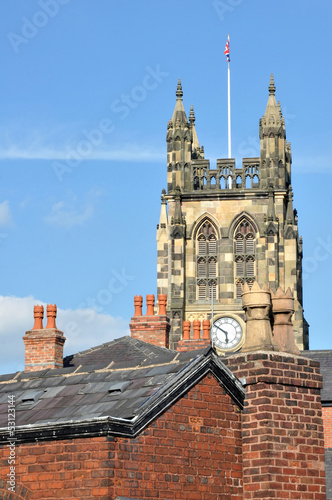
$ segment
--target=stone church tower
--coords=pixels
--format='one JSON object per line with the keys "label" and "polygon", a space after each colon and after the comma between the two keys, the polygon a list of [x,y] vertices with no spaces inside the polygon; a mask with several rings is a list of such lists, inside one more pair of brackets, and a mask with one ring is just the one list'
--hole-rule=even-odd
{"label": "stone church tower", "polygon": [[291,145],[286,140],[285,121],[282,115],[280,104],[276,102],[274,81],[271,75],[267,106],[264,115],[259,123],[260,157],[242,159],[242,166],[235,166],[235,159],[218,159],[215,165],[210,165],[209,160],[204,158],[204,148],[200,146],[196,133],[194,112],[191,106],[188,121],[183,104],[183,94],[180,79],[177,87],[175,109],[167,127],[167,193],[164,189],[162,195],[160,221],[157,227],[157,280],[158,294],[167,294],[167,311],[171,320],[170,347],[175,349],[182,336],[182,325],[184,320],[189,321],[211,319],[213,293],[214,316],[226,314],[240,320],[244,319],[241,300],[242,285],[247,282],[250,288],[255,280],[261,283],[267,282],[274,292],[280,285],[285,291],[289,286],[294,292],[295,302],[294,329],[296,343],[300,349],[308,349],[308,325],[303,317],[302,296],[302,238],[299,239],[297,213],[293,208],[293,196],[291,184]]}

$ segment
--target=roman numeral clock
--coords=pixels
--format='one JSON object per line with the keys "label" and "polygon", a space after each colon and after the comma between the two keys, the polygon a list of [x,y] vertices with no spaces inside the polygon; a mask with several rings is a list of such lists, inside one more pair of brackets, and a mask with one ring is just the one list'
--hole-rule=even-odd
{"label": "roman numeral clock", "polygon": [[245,339],[245,324],[240,318],[229,315],[223,315],[214,319],[211,329],[211,337],[212,343],[216,350],[217,354],[223,355],[229,352],[235,352],[241,348]]}

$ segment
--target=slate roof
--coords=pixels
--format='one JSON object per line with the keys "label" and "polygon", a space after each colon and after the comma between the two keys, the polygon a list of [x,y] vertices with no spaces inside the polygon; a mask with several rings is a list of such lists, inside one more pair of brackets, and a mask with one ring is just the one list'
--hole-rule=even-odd
{"label": "slate roof", "polygon": [[18,372],[14,374],[0,376],[0,441],[8,440],[8,396],[13,395],[15,400],[16,422],[15,436],[20,440],[27,441],[38,439],[53,439],[57,436],[72,437],[81,435],[110,434],[133,436],[142,430],[149,422],[166,409],[208,372],[212,372],[240,407],[244,397],[244,390],[241,384],[215,354],[211,348],[181,353],[152,345],[130,337],[123,337],[113,341],[65,358],[64,368],[34,372]]}
{"label": "slate roof", "polygon": [[303,351],[301,354],[320,363],[320,367],[321,373],[323,377],[323,387],[321,391],[321,398],[323,406],[332,406],[332,350],[310,350],[308,351]]}

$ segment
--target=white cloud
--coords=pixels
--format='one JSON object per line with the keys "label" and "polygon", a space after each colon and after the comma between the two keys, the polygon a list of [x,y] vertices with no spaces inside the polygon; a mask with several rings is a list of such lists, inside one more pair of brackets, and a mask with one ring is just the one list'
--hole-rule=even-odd
{"label": "white cloud", "polygon": [[332,174],[332,157],[328,152],[326,155],[322,155],[301,157],[294,159],[292,166],[293,171],[298,173],[311,174],[315,173],[316,174],[320,173],[327,174]]}
{"label": "white cloud", "polygon": [[11,224],[12,222],[12,218],[8,200],[3,202],[1,203],[0,204],[0,225],[3,226],[7,226]]}
{"label": "white cloud", "polygon": [[87,204],[81,212],[69,206],[66,202],[61,201],[56,203],[52,206],[50,215],[46,216],[44,220],[49,223],[58,226],[62,227],[71,228],[75,226],[82,225],[88,220],[92,218],[94,212],[94,208],[92,204]]}
{"label": "white cloud", "polygon": [[[105,149],[94,147],[89,155],[79,156],[77,161],[89,160],[110,161],[110,160],[117,161],[139,162],[144,161],[163,161],[165,156],[164,150],[152,149],[146,146],[140,146],[133,144],[125,144],[119,147]],[[67,158],[72,158],[70,151],[76,151],[75,145],[70,147],[62,147],[56,148],[36,145],[36,147],[25,147],[22,145],[12,145],[7,148],[0,147],[0,160],[12,160],[16,159],[33,160],[54,160],[66,162]]]}
{"label": "white cloud", "polygon": [[94,211],[94,206],[97,199],[101,196],[102,192],[97,190],[91,190],[86,196],[84,203],[80,202],[75,194],[71,191],[67,192],[67,201],[62,200],[58,201],[52,205],[50,214],[43,219],[48,223],[60,227],[71,228],[75,226],[82,226],[87,221],[93,217]]}
{"label": "white cloud", "polygon": [[[64,310],[58,308],[57,327],[64,332],[66,338],[64,355],[69,355],[129,334],[128,322],[121,318],[99,313],[91,309]],[[0,373],[10,373],[24,369],[24,343],[22,338],[26,331],[31,329],[34,323],[33,316],[33,307],[38,304],[46,306],[43,302],[33,297],[0,296],[0,340],[1,344],[0,359]],[[44,327],[47,321],[44,317]]]}

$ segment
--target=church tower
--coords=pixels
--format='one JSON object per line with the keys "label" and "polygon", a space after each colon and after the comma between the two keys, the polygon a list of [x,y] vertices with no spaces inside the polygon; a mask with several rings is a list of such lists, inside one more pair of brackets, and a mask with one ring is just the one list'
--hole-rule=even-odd
{"label": "church tower", "polygon": [[167,190],[162,191],[160,221],[157,227],[157,294],[167,294],[168,314],[171,320],[170,347],[176,348],[183,335],[183,321],[203,321],[211,318],[213,296],[214,315],[226,315],[242,321],[244,317],[241,300],[242,287],[246,282],[250,288],[256,279],[260,283],[267,282],[274,292],[279,286],[285,290],[289,287],[294,291],[295,302],[294,329],[296,343],[300,349],[308,349],[308,326],[303,316],[302,295],[302,238],[299,238],[297,212],[293,208],[293,196],[291,184],[291,145],[286,140],[285,121],[282,115],[280,104],[276,102],[274,80],[271,74],[266,112],[259,122],[260,157],[242,159],[242,166],[235,166],[235,159],[218,159],[214,166],[204,156],[204,148],[199,144],[196,132],[194,110],[191,106],[188,120],[183,104],[183,93],[180,79],[177,87],[174,113],[167,127]]}

